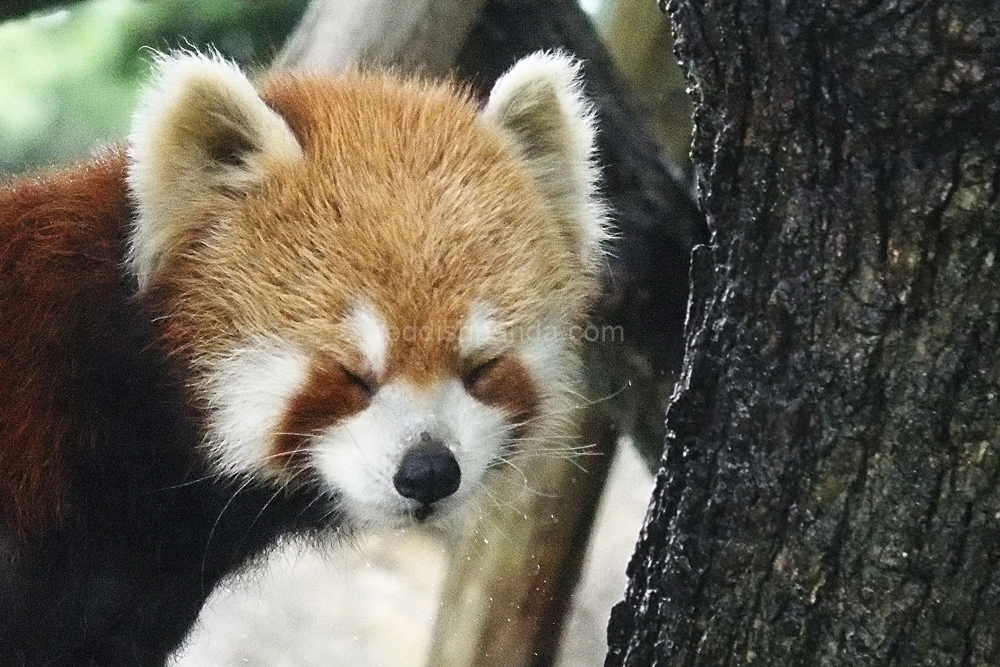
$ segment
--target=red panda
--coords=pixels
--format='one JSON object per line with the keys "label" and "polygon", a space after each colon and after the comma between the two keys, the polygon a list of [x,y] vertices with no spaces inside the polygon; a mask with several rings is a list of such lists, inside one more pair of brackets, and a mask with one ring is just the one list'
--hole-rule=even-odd
{"label": "red panda", "polygon": [[607,217],[597,194],[592,111],[582,93],[577,62],[557,53],[528,56],[498,80],[482,110],[461,87],[374,72],[333,75],[274,73],[256,85],[220,56],[180,53],[159,57],[126,145],[66,170],[15,180],[0,186],[0,665],[161,665],[183,639],[214,584],[286,534],[449,520],[517,450],[570,435],[580,371],[578,329],[596,289]]}

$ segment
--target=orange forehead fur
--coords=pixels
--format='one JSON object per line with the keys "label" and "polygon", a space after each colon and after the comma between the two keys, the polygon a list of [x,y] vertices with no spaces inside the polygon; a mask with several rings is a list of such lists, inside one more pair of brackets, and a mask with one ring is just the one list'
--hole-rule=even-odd
{"label": "orange forehead fur", "polygon": [[[574,242],[546,204],[501,132],[484,122],[467,94],[452,86],[415,80],[402,81],[383,74],[352,73],[336,77],[279,74],[262,85],[263,100],[286,120],[304,150],[305,160],[273,167],[263,182],[245,195],[225,197],[196,211],[200,219],[154,282],[153,292],[170,318],[164,323],[171,347],[194,357],[195,364],[228,351],[237,340],[275,333],[302,346],[308,353],[337,355],[351,344],[339,323],[348,308],[357,301],[371,304],[385,319],[393,337],[384,374],[424,381],[457,370],[457,334],[472,303],[482,299],[496,307],[499,318],[512,327],[524,327],[545,317],[571,325],[595,287],[573,249]],[[402,340],[406,331],[429,333]]]}

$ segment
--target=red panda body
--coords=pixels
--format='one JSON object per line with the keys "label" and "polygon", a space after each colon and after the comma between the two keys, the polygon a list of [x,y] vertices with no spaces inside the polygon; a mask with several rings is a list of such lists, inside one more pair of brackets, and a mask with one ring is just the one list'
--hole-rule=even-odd
{"label": "red panda body", "polygon": [[572,61],[543,53],[524,60],[499,82],[482,112],[454,87],[379,75],[271,76],[257,91],[232,65],[213,57],[186,54],[163,58],[139,109],[129,146],[65,171],[14,181],[0,188],[0,665],[160,665],[183,638],[213,586],[284,534],[454,519],[491,474],[520,449],[571,438],[579,352],[571,334],[594,291],[604,221],[594,195],[593,132]]}
{"label": "red panda body", "polygon": [[311,498],[305,494],[268,505],[272,493],[250,488],[235,496],[231,483],[212,475],[196,454],[198,439],[182,411],[180,392],[168,379],[164,356],[154,348],[149,316],[135,296],[134,281],[121,271],[131,211],[126,195],[124,154],[118,151],[70,171],[12,184],[0,192],[0,338],[0,517],[0,665],[155,665],[182,639],[208,593],[221,576],[262,549],[284,531],[321,526],[306,508]]}

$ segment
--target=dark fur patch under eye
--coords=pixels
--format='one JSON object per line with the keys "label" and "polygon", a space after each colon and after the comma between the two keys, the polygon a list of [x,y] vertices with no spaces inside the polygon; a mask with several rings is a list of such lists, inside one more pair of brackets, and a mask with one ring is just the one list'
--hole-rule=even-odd
{"label": "dark fur patch under eye", "polygon": [[540,401],[536,387],[528,371],[521,362],[510,356],[500,356],[473,366],[463,374],[463,384],[469,394],[483,403],[503,409],[514,424],[522,425],[516,431],[522,431],[538,414]]}
{"label": "dark fur patch under eye", "polygon": [[331,362],[315,366],[311,369],[306,383],[291,401],[278,427],[272,450],[279,465],[294,467],[302,465],[299,454],[310,438],[326,428],[366,408],[369,404],[376,387],[374,380],[360,372],[349,370],[339,363]]}

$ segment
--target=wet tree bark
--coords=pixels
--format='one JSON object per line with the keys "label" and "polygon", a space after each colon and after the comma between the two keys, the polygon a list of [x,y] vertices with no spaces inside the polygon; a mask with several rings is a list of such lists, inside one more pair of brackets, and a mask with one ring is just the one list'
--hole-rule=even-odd
{"label": "wet tree bark", "polygon": [[713,234],[712,243],[696,252],[682,385],[667,413],[670,432],[651,511],[629,570],[630,588],[611,618],[607,666],[694,665],[1000,665],[1000,339],[1000,6],[983,2],[917,2],[733,3],[720,0],[673,0],[667,4],[696,104],[695,158],[700,194]]}

